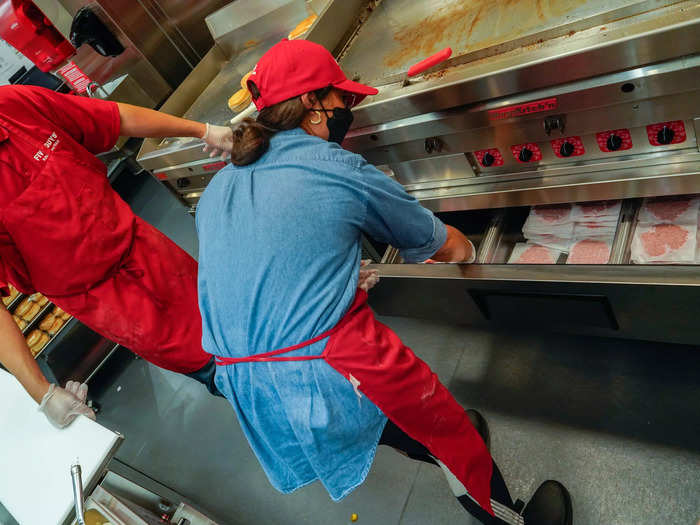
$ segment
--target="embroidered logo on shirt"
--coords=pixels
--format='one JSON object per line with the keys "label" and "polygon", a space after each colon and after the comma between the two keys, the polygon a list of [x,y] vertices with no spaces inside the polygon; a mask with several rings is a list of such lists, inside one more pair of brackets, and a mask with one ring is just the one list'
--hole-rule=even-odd
{"label": "embroidered logo on shirt", "polygon": [[360,392],[358,388],[361,383],[351,374],[349,374],[349,380],[353,386],[353,388],[359,399],[363,397],[361,392]]}
{"label": "embroidered logo on shirt", "polygon": [[44,144],[44,147],[51,150],[52,152],[57,147],[60,142],[60,141],[56,132],[52,132],[50,136],[47,139]]}
{"label": "embroidered logo on shirt", "polygon": [[[60,141],[56,132],[52,132],[43,145],[46,148],[50,151],[54,151],[60,142]],[[39,150],[34,154],[33,158],[38,161],[46,161],[49,157],[49,153]]]}

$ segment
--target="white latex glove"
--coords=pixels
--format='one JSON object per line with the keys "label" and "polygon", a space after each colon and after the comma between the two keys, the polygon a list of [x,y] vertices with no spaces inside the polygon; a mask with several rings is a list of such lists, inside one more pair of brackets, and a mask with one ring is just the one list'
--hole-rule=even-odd
{"label": "white latex glove", "polygon": [[224,126],[212,125],[206,122],[206,130],[204,136],[202,138],[206,144],[203,149],[203,151],[210,151],[209,157],[214,157],[221,156],[224,158],[229,158],[233,145],[233,136],[232,127]]}
{"label": "white latex glove", "polygon": [[373,261],[369,260],[361,260],[361,267],[359,272],[358,287],[359,288],[365,291],[368,291],[376,285],[379,281],[378,270],[363,270],[362,268],[368,265]]}
{"label": "white latex glove", "polygon": [[74,381],[69,381],[64,389],[54,384],[49,385],[49,389],[42,399],[39,410],[43,412],[51,423],[58,428],[63,428],[67,426],[79,415],[83,415],[91,419],[95,420],[95,413],[85,403],[87,396],[87,385]]}
{"label": "white latex glove", "polygon": [[[458,261],[461,263],[465,263],[470,264],[475,262],[476,258],[476,250],[474,244],[468,238],[466,241],[471,248],[471,255],[469,259],[462,261]],[[450,264],[430,259],[426,259],[428,260],[423,261],[423,264]]]}
{"label": "white latex glove", "polygon": [[470,264],[475,262],[476,258],[476,249],[474,245],[471,240],[467,239],[467,243],[470,245],[472,254],[470,258],[469,259],[464,261],[465,263],[469,263]]}

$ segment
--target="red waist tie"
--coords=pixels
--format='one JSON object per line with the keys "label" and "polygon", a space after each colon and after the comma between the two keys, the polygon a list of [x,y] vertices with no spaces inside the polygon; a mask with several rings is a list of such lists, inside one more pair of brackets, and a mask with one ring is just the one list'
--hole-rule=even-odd
{"label": "red waist tie", "polygon": [[283,357],[274,357],[281,354],[288,353],[301,348],[308,346],[325,338],[337,331],[338,325],[325,332],[311,339],[292,346],[272,351],[239,358],[215,356],[216,365],[230,365],[249,362],[294,361],[299,361],[319,359],[323,358],[323,355]]}
{"label": "red waist tie", "polygon": [[276,357],[282,354],[288,353],[310,345],[332,335],[337,332],[351,320],[353,314],[360,308],[366,305],[367,293],[358,289],[356,296],[348,311],[335,326],[328,330],[313,338],[291,346],[268,352],[238,358],[228,357],[214,356],[216,364],[222,366],[251,362],[272,362],[295,361],[303,361],[321,359],[325,357],[326,351],[319,355],[308,356]]}

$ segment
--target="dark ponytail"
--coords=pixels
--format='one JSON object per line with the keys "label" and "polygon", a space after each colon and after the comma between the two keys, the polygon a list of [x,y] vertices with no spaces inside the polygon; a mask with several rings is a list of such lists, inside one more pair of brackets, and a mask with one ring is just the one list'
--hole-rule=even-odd
{"label": "dark ponytail", "polygon": [[[300,126],[307,111],[299,96],[297,96],[261,110],[256,119],[246,118],[237,126],[233,130],[233,147],[231,155],[231,162],[238,166],[245,166],[258,160],[269,148],[270,138],[279,131],[294,129]],[[327,96],[331,88],[327,87],[315,92],[319,101]],[[254,99],[259,96],[259,92],[254,83],[249,81],[248,85]]]}

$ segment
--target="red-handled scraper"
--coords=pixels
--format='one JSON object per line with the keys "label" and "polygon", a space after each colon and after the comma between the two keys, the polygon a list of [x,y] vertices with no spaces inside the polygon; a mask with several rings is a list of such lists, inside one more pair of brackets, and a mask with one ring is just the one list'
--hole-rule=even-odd
{"label": "red-handled scraper", "polygon": [[408,69],[406,76],[403,81],[402,85],[405,86],[409,84],[409,78],[417,75],[431,68],[448,59],[452,53],[452,49],[448,47],[415,64]]}

